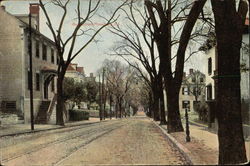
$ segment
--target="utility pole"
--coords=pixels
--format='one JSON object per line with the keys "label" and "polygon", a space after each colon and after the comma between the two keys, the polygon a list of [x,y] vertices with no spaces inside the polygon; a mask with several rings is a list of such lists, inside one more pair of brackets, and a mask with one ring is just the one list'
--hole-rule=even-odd
{"label": "utility pole", "polygon": [[103,115],[103,119],[105,120],[105,103],[106,101],[104,99],[105,88],[104,90],[105,87],[104,82],[105,68],[103,68],[103,72],[102,81],[102,105],[103,105],[102,109],[103,107],[102,111]]}
{"label": "utility pole", "polygon": [[102,98],[101,95],[102,97],[101,90],[101,82],[100,73],[99,75],[99,112],[100,122],[102,119]]}
{"label": "utility pole", "polygon": [[109,110],[110,114],[110,121],[112,118],[112,96],[111,91],[109,95],[111,95],[108,97],[110,97],[109,101],[110,99],[110,112]]}
{"label": "utility pole", "polygon": [[29,75],[30,79],[28,80],[30,85],[30,114],[31,126],[31,130],[34,130],[34,112],[33,108],[34,110],[33,101],[33,80],[32,75],[33,77],[32,61],[32,34],[31,19],[31,13],[29,13],[29,38],[28,45],[29,50],[30,70]]}

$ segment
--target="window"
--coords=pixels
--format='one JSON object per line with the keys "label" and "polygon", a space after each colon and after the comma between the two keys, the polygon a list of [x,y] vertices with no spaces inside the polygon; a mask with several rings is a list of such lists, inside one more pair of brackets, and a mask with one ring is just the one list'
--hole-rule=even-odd
{"label": "window", "polygon": [[51,91],[54,92],[55,90],[54,86],[55,88],[54,77],[51,81]]}
{"label": "window", "polygon": [[207,88],[207,100],[212,100],[212,85],[208,85]]}
{"label": "window", "polygon": [[212,73],[212,59],[210,57],[208,60],[208,74],[211,75]]}
{"label": "window", "polygon": [[54,51],[55,50],[51,49],[51,61],[54,65]]}
{"label": "window", "polygon": [[58,66],[59,62],[59,57],[57,57],[57,61],[56,63]]}
{"label": "window", "polygon": [[40,89],[40,74],[38,73],[36,73],[36,90],[39,91]]}
{"label": "window", "polygon": [[43,60],[47,60],[47,47],[44,43],[43,46]]}
{"label": "window", "polygon": [[189,88],[187,87],[183,87],[182,90],[182,94],[185,95],[189,95]]}
{"label": "window", "polygon": [[28,90],[32,89],[31,88],[31,82],[30,71],[28,71],[27,75],[28,73],[28,81],[27,79],[28,83]]}
{"label": "window", "polygon": [[203,83],[204,81],[204,79],[202,78],[200,78],[200,83]]}
{"label": "window", "polygon": [[192,79],[192,82],[195,82],[196,80],[194,76]]}
{"label": "window", "polygon": [[36,40],[36,57],[39,58],[40,56],[40,48],[39,47],[40,45],[38,40]]}
{"label": "window", "polygon": [[190,108],[190,101],[185,100],[183,101],[182,102],[182,107],[183,109]]}

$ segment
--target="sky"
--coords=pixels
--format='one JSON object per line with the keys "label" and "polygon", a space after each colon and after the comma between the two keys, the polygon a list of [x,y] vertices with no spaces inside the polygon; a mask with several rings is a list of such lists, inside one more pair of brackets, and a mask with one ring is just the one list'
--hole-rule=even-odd
{"label": "sky", "polygon": [[[107,55],[110,53],[110,49],[120,40],[116,35],[112,34],[106,29],[103,29],[95,39],[99,42],[93,42],[84,49],[82,53],[73,60],[73,63],[78,63],[79,66],[84,66],[85,74],[88,75],[93,72],[94,73],[100,68],[104,59],[119,59],[118,57]],[[109,18],[112,11],[119,5],[121,1],[115,0],[105,0],[100,6],[99,10],[97,11],[96,16],[92,18],[93,25],[90,25],[90,22],[86,24],[83,28],[98,28],[105,22],[99,15]],[[21,0],[17,1],[9,0],[1,3],[6,6],[7,11],[12,14],[29,14],[29,3],[38,2],[35,0],[31,1],[27,0]],[[206,71],[204,63],[206,59],[204,53],[199,53],[193,56],[185,65],[185,71],[188,71],[189,68],[197,69],[203,72]],[[75,16],[76,1],[71,1],[68,8],[70,12],[66,19],[64,28],[63,33],[66,37],[70,35],[75,25],[75,20],[72,19],[76,17]],[[52,5],[46,5],[49,15],[51,18],[54,26],[57,27],[59,22],[59,18],[63,15],[61,9],[57,8]],[[46,36],[52,39],[51,33],[46,24],[46,19],[44,15],[42,10],[40,8],[40,31]],[[90,36],[83,36],[78,39],[76,43],[76,49],[80,48]],[[87,9],[88,3],[89,2],[85,0],[81,0],[82,5],[80,10],[84,13]],[[122,17],[119,17],[116,23],[120,25],[124,24]]]}

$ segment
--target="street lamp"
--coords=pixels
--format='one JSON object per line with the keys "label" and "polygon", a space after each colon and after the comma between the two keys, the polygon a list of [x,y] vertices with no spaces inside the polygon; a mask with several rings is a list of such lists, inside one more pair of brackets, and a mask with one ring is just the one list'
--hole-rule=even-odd
{"label": "street lamp", "polygon": [[189,107],[185,108],[185,112],[186,124],[186,142],[190,142],[191,139],[190,138],[189,123],[188,118],[188,108]]}

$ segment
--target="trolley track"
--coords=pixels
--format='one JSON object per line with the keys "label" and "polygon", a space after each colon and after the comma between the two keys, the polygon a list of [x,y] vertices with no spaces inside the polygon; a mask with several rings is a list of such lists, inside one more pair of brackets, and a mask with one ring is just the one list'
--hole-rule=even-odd
{"label": "trolley track", "polygon": [[[31,148],[27,149],[23,152],[14,153],[10,155],[7,155],[7,157],[3,156],[1,163],[4,163],[23,157],[23,156],[33,154],[47,148],[55,146],[62,146],[67,143],[80,141],[78,139],[83,140],[78,144],[77,142],[75,147],[69,148],[65,154],[62,158],[62,160],[79,149],[83,147],[89,143],[95,140],[103,135],[107,134],[112,131],[123,126],[124,126],[124,122],[120,123],[116,122],[117,123],[110,123],[112,124],[106,123],[99,127],[98,124],[93,125],[85,127],[86,128],[80,127],[74,128],[71,130],[66,130],[69,132],[75,132],[73,133],[80,132],[76,134],[71,133],[70,136],[65,136],[67,137],[62,136],[59,138],[53,141],[48,142],[43,144],[34,146]],[[55,163],[57,163],[61,161],[60,159],[59,161]],[[81,131],[79,130],[84,130],[85,131]],[[61,131],[58,133],[62,133]],[[56,134],[58,134],[57,131]]]}

